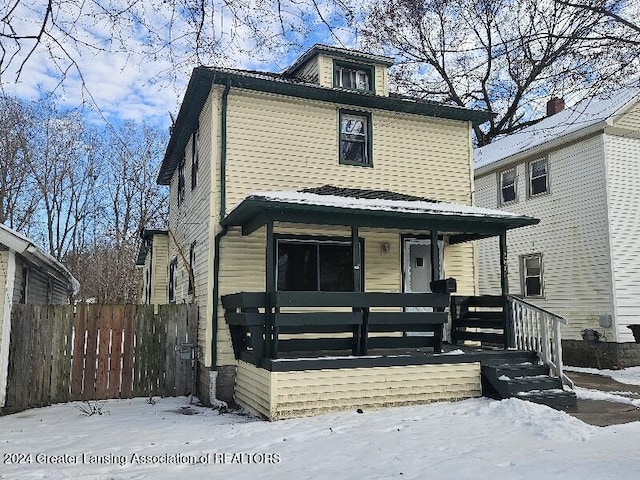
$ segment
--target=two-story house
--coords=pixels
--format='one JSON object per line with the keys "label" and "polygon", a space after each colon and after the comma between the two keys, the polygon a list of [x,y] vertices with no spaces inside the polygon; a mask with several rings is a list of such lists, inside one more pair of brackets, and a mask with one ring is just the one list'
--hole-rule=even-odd
{"label": "two-story house", "polygon": [[[640,323],[640,224],[636,213],[640,208],[640,88],[627,87],[603,97],[589,99],[565,109],[562,99],[552,99],[548,104],[548,116],[539,123],[476,150],[475,155],[476,204],[483,207],[502,209],[542,219],[539,224],[510,232],[508,238],[509,291],[567,318],[571,324],[564,328],[565,354],[581,345],[593,349],[581,337],[592,338],[594,329],[611,346],[594,352],[602,357],[606,350],[610,357],[606,363],[623,366],[634,359],[618,357],[633,339],[629,325]],[[498,291],[501,279],[491,271],[498,245],[489,239],[479,242],[479,287],[482,294]],[[570,354],[572,362],[583,362],[577,351]],[[634,361],[640,362],[640,351]],[[596,366],[595,356],[591,363]]]}
{"label": "two-story house", "polygon": [[[536,223],[534,218],[471,206],[474,187],[471,135],[473,122],[485,122],[491,114],[388,93],[390,58],[316,44],[281,74],[210,67],[194,68],[157,180],[170,187],[168,288],[170,301],[199,303],[199,397],[204,401],[233,399],[250,410],[273,419],[353,406],[403,404],[480,395],[479,357],[442,354],[442,339],[451,336],[447,312],[452,291],[472,297],[477,293],[476,239],[494,235],[504,240],[508,229]],[[462,330],[455,332],[459,341],[481,338]],[[491,338],[506,345],[504,331]],[[419,354],[385,355],[390,351]],[[453,277],[454,282],[430,282]]]}

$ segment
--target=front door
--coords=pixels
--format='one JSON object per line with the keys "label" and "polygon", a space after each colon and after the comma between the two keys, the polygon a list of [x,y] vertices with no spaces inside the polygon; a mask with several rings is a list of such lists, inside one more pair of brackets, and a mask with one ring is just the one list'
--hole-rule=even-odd
{"label": "front door", "polygon": [[[430,282],[432,281],[431,262],[431,244],[430,239],[409,238],[405,238],[403,244],[403,257],[404,261],[403,270],[404,274],[403,285],[403,291],[406,293],[431,293]],[[406,311],[421,312],[429,312],[433,311],[433,307],[406,307]],[[443,242],[439,240],[440,268],[440,278],[443,278]]]}

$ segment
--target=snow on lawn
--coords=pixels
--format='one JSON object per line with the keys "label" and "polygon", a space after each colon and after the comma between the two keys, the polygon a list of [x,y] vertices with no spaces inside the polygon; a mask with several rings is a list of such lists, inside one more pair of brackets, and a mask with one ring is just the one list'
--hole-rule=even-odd
{"label": "snow on lawn", "polygon": [[636,385],[640,385],[640,366],[633,367],[617,370],[611,370],[605,369],[601,370],[593,368],[589,368],[569,366],[565,366],[565,371],[571,371],[608,376],[621,383]]}
{"label": "snow on lawn", "polygon": [[[81,403],[63,404],[0,417],[0,479],[164,479],[187,478],[272,479],[402,479],[561,478],[574,479],[637,478],[639,450],[640,422],[601,428],[587,425],[563,412],[516,399],[498,401],[481,398],[457,402],[369,411],[360,414],[355,411],[269,423],[246,415],[218,413],[210,409],[189,406],[186,398],[161,399],[153,406],[143,399],[102,402],[103,415],[84,416],[80,411]],[[17,464],[9,464],[8,460],[22,460]]]}

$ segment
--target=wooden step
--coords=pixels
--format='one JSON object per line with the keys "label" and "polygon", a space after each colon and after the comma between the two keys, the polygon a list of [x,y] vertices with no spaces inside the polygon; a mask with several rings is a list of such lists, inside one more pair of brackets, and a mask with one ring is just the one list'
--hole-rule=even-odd
{"label": "wooden step", "polygon": [[509,378],[505,376],[499,376],[497,381],[505,381],[507,392],[511,395],[515,395],[523,392],[562,389],[562,383],[560,379],[548,376],[527,377],[523,377],[515,379],[506,380],[502,380],[502,378]]}
{"label": "wooden step", "polygon": [[504,323],[504,317],[502,311],[495,311],[491,312],[483,311],[474,312],[464,312],[459,316],[458,321],[463,319],[486,320],[499,320]]}
{"label": "wooden step", "polygon": [[563,408],[576,406],[577,402],[577,397],[574,391],[554,390],[549,391],[535,392],[530,392],[514,395],[514,397],[519,399],[549,406],[553,408]]}
{"label": "wooden step", "polygon": [[452,335],[456,341],[477,341],[485,343],[489,343],[493,344],[504,345],[505,341],[505,337],[504,333],[490,333],[461,331],[457,331]]}
{"label": "wooden step", "polygon": [[528,364],[511,364],[497,365],[490,367],[495,371],[496,378],[500,376],[505,375],[511,378],[528,377],[543,375],[549,375],[550,369],[548,365],[543,365],[527,363]]}

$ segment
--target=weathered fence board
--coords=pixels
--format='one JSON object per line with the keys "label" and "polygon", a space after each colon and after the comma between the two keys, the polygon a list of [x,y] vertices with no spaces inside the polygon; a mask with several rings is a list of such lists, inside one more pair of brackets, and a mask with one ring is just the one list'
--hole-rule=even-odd
{"label": "weathered fence board", "polygon": [[74,400],[95,400],[113,398],[130,398],[134,396],[178,396],[192,393],[192,359],[181,359],[180,346],[185,343],[197,345],[197,328],[198,308],[194,305],[165,305],[157,307],[158,313],[154,313],[154,306],[142,305],[81,305],[41,306],[16,304],[12,312],[6,404],[3,411],[8,412]]}

